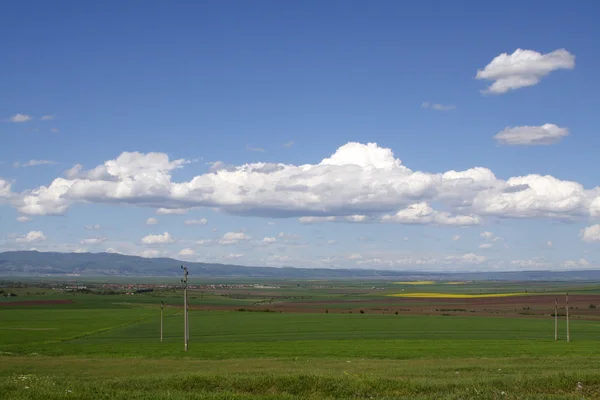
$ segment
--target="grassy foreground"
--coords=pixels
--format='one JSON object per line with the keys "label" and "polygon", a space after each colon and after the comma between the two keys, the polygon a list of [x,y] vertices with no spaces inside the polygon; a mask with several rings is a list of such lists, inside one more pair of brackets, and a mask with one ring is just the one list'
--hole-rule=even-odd
{"label": "grassy foreground", "polygon": [[[108,297],[74,297],[74,303],[40,306],[17,306],[0,309],[0,399],[15,399],[396,399],[600,399],[600,320],[573,319],[571,326],[573,343],[553,340],[553,321],[552,317],[520,318],[375,314],[289,313],[233,311],[190,311],[190,352],[183,352],[183,321],[180,308],[169,307],[165,310],[163,343],[159,339],[159,309],[155,303],[143,303],[144,297],[132,297],[132,303]],[[560,321],[561,338],[564,339],[564,321]]]}

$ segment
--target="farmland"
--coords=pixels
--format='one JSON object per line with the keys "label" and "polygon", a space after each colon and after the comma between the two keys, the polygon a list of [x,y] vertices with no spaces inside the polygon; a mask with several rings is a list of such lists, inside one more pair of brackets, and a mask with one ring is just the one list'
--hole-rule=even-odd
{"label": "farmland", "polygon": [[[12,399],[29,398],[118,398],[300,399],[309,398],[531,398],[600,398],[600,369],[596,361],[600,355],[600,285],[594,282],[567,283],[537,282],[463,282],[456,284],[437,282],[415,285],[410,282],[275,281],[240,285],[215,285],[190,291],[190,352],[183,352],[182,292],[175,287],[133,294],[130,287],[107,294],[99,283],[88,283],[85,290],[66,291],[49,289],[49,285],[6,285],[3,291],[17,296],[0,298],[0,390]],[[572,343],[565,343],[564,292],[569,291]],[[554,299],[559,297],[560,341],[554,342]],[[164,301],[164,341],[159,342],[160,303]],[[398,297],[393,295],[414,293],[418,297]]]}

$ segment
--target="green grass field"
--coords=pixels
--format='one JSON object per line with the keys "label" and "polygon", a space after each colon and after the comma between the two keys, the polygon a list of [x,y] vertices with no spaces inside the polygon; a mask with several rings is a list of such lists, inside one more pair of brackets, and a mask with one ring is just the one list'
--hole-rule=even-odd
{"label": "green grass field", "polygon": [[[600,319],[571,320],[572,343],[565,342],[565,322],[561,320],[561,341],[553,341],[553,318],[512,318],[487,316],[303,313],[294,312],[190,311],[190,352],[183,352],[183,316],[181,307],[165,307],[164,342],[159,342],[160,300],[180,302],[181,294],[170,291],[136,296],[30,292],[29,296],[21,289],[18,297],[4,300],[0,310],[0,398],[15,399],[181,399],[394,399],[592,399],[600,397]],[[73,299],[71,304],[18,306],[17,299]],[[327,292],[302,288],[303,297],[320,301],[328,296]],[[196,297],[196,302],[230,301],[224,297],[208,293]],[[341,295],[333,293],[329,297],[338,301]],[[456,294],[460,285],[449,285]],[[378,296],[383,299],[388,289]]]}

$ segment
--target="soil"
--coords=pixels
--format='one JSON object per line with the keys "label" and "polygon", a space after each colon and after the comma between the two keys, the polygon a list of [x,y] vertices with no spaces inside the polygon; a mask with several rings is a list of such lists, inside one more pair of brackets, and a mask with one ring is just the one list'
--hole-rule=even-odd
{"label": "soil", "polygon": [[64,300],[36,300],[18,301],[0,302],[0,306],[18,306],[39,305],[46,305],[65,304],[69,304],[74,302],[68,298]]}

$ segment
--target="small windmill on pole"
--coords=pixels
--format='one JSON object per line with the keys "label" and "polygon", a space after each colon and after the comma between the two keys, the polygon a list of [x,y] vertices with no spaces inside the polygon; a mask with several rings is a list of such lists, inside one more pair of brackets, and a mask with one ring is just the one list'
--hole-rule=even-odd
{"label": "small windmill on pole", "polygon": [[188,316],[187,293],[187,288],[188,272],[187,267],[181,266],[181,268],[184,272],[184,278],[181,280],[184,285],[184,348],[187,353],[188,350],[189,333],[188,322]]}

